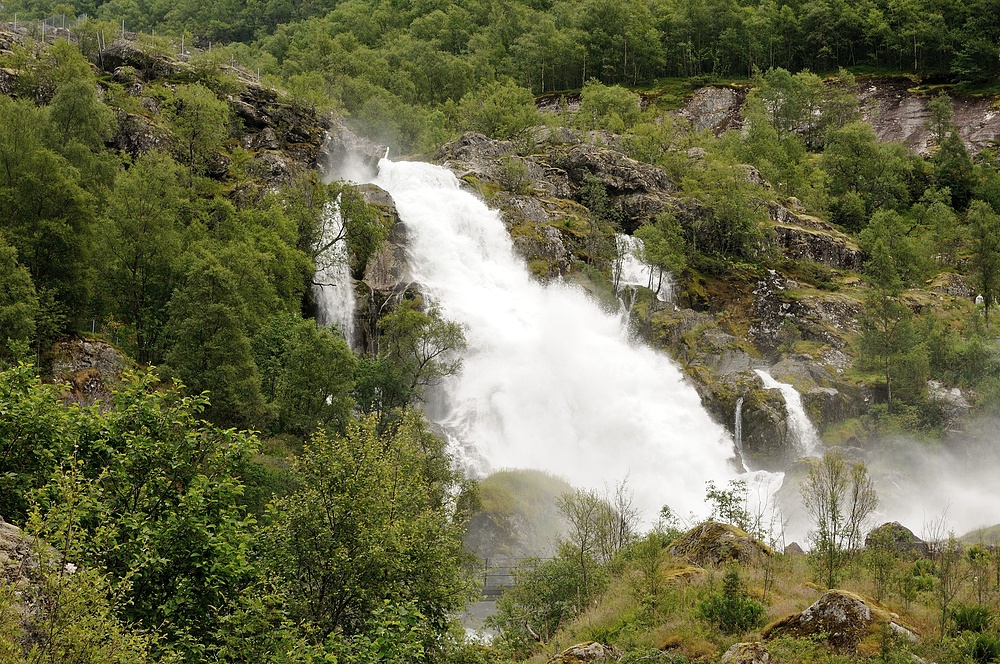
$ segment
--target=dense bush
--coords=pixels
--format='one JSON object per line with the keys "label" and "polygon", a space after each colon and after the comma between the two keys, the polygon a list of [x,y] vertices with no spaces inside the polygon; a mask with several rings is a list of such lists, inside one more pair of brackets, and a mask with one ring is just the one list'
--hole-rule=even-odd
{"label": "dense bush", "polygon": [[759,602],[747,596],[737,568],[730,568],[724,575],[722,591],[709,594],[699,605],[698,612],[702,619],[716,626],[725,633],[732,634],[748,631],[761,625],[765,612],[765,607]]}

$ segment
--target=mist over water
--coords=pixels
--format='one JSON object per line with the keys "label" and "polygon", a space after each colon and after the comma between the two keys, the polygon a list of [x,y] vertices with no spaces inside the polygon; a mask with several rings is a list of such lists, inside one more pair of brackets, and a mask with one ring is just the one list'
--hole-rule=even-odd
{"label": "mist over water", "polygon": [[[895,519],[922,537],[938,535],[946,537],[950,529],[959,536],[977,528],[1000,523],[1000,452],[996,445],[996,432],[1000,423],[994,420],[982,420],[972,424],[969,433],[947,437],[943,444],[933,445],[903,438],[881,441],[869,455],[868,465],[880,495],[879,522]],[[927,525],[943,520],[944,526],[939,533],[927,532]]]}
{"label": "mist over water", "polygon": [[462,372],[441,385],[436,407],[427,413],[442,425],[461,454],[480,474],[503,468],[540,468],[564,477],[574,485],[602,490],[627,477],[645,522],[651,522],[665,503],[677,512],[705,514],[705,481],[713,480],[720,485],[735,477],[732,439],[704,412],[697,394],[668,357],[629,340],[618,316],[604,311],[580,289],[555,282],[543,285],[532,279],[497,214],[464,190],[450,171],[430,164],[381,161],[377,184],[391,193],[408,231],[411,268],[417,281],[446,317],[463,325],[468,343]]}

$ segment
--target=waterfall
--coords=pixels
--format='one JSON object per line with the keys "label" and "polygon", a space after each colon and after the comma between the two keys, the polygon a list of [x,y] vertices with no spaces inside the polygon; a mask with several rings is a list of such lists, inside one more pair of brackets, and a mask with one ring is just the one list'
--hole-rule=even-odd
{"label": "waterfall", "polygon": [[745,397],[741,396],[736,400],[734,422],[734,442],[736,451],[740,454],[741,459],[745,468],[746,458],[743,451],[742,442],[742,413],[744,398]]}
{"label": "waterfall", "polygon": [[633,236],[622,234],[616,234],[616,243],[620,260],[619,273],[617,281],[619,288],[624,285],[641,286],[648,288],[653,291],[658,300],[662,302],[671,302],[673,298],[673,284],[669,273],[664,273],[661,279],[659,274],[648,264],[638,259],[643,245],[642,240]]}
{"label": "waterfall", "polygon": [[758,369],[754,371],[762,379],[765,389],[779,389],[785,401],[788,418],[789,428],[795,438],[796,449],[801,456],[818,456],[820,452],[820,443],[818,434],[802,405],[801,395],[792,385],[775,380],[767,371]]}
{"label": "waterfall", "polygon": [[462,189],[451,171],[430,164],[382,161],[376,183],[392,195],[408,233],[411,269],[416,281],[447,318],[463,325],[468,343],[461,372],[441,384],[426,413],[447,431],[453,450],[481,473],[503,468],[538,468],[561,475],[577,486],[601,490],[626,477],[647,522],[653,521],[664,503],[681,514],[704,513],[705,481],[723,484],[734,477],[732,439],[703,410],[698,395],[667,356],[630,341],[619,317],[605,312],[580,289],[555,281],[543,285],[531,277],[496,212]]}
{"label": "waterfall", "polygon": [[313,286],[318,308],[317,322],[321,325],[335,325],[341,332],[349,346],[353,347],[354,332],[355,295],[353,282],[350,272],[349,256],[344,229],[343,219],[340,210],[340,195],[324,212],[320,251],[315,260],[316,264]]}

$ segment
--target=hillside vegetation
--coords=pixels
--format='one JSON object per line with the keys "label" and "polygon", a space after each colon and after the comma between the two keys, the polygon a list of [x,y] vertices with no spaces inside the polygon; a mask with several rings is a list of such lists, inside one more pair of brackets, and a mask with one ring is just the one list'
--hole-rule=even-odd
{"label": "hillside vegetation", "polygon": [[[994,147],[971,155],[954,124],[950,99],[927,86],[929,155],[880,141],[860,116],[857,87],[864,70],[932,78],[950,92],[987,91],[998,71],[996,9],[988,3],[938,5],[541,2],[536,4],[260,3],[150,5],[113,0],[99,5],[6,3],[1,10],[20,23],[0,32],[0,514],[6,521],[0,569],[0,659],[12,662],[488,662],[546,658],[579,639],[613,645],[624,661],[714,661],[733,643],[807,606],[833,585],[874,596],[921,638],[909,646],[886,630],[867,632],[847,649],[790,631],[769,643],[775,661],[907,661],[907,650],[943,663],[1000,659],[993,617],[1000,567],[986,541],[964,550],[938,532],[929,559],[864,544],[860,520],[846,543],[820,533],[811,558],[775,555],[763,544],[728,568],[726,560],[695,561],[670,546],[680,532],[668,508],[652,533],[638,533],[623,484],[611,500],[546,477],[500,476],[478,489],[457,474],[443,442],[419,410],[428,390],[460,367],[464,333],[411,287],[364,288],[375,306],[358,349],[318,318],[312,287],[336,235],[346,243],[351,276],[359,281],[399,243],[394,212],[377,190],[323,180],[325,135],[343,123],[398,152],[429,154],[456,138],[497,151],[464,180],[497,206],[530,198],[547,211],[543,220],[507,218],[511,233],[538,278],[564,277],[613,302],[622,231],[644,240],[640,258],[677,282],[676,310],[641,288],[634,305],[638,331],[675,354],[728,418],[735,393],[703,360],[733,349],[763,362],[801,357],[820,366],[836,350],[840,382],[870,397],[871,408],[828,417],[827,441],[875,444],[886,433],[905,432],[936,442],[953,422],[938,394],[956,387],[984,417],[1000,408],[995,300],[1000,278],[1000,167]],[[453,618],[475,593],[480,571],[462,543],[469,522],[492,526],[514,554],[548,545],[555,556],[524,567],[495,620],[502,636],[491,646],[468,642]],[[744,97],[736,129],[711,133],[673,113],[695,89],[722,76]],[[816,321],[803,314],[754,335],[753,290],[771,275],[782,280],[783,305],[834,304],[850,314]],[[715,519],[776,543],[772,528],[754,528],[738,487],[709,489]],[[834,246],[834,260],[789,251],[789,238]],[[57,33],[35,21],[53,15],[89,15]],[[69,359],[76,347],[110,362],[111,371]],[[552,505],[571,526],[563,541],[542,542],[559,521]],[[524,516],[544,522],[537,532],[516,533]],[[644,182],[642,195],[619,185],[630,177]],[[540,112],[536,94],[560,93]],[[547,254],[554,233],[565,252]]]}

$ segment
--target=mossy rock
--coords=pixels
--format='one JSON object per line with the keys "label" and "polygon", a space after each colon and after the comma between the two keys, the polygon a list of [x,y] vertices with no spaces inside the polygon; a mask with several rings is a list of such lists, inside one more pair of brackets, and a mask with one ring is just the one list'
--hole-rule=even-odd
{"label": "mossy rock", "polygon": [[912,642],[918,638],[916,632],[896,615],[872,599],[844,590],[830,590],[804,611],[787,616],[766,627],[761,634],[765,640],[786,636],[821,640],[839,651],[856,652],[862,644],[877,638],[885,628]]}
{"label": "mossy rock", "polygon": [[731,562],[749,563],[763,556],[773,556],[773,552],[769,547],[733,525],[712,521],[705,521],[677,538],[669,547],[669,553],[674,556],[685,559],[699,565],[719,565]]}

